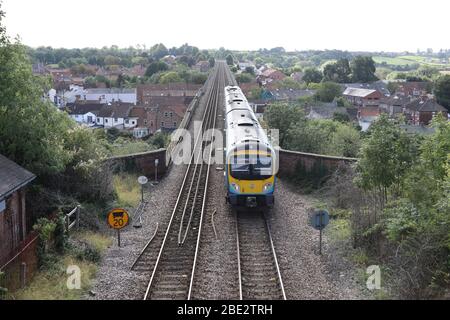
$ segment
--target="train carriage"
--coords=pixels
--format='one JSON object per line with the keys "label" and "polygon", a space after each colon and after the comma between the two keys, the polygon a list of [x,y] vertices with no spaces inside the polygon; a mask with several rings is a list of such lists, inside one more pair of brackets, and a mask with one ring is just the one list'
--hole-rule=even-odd
{"label": "train carriage", "polygon": [[227,201],[234,206],[239,207],[267,207],[274,205],[274,193],[278,160],[274,149],[270,144],[267,136],[257,119],[245,96],[239,87],[233,86],[225,87],[225,110],[226,148],[224,149],[226,165],[225,176],[227,191]]}

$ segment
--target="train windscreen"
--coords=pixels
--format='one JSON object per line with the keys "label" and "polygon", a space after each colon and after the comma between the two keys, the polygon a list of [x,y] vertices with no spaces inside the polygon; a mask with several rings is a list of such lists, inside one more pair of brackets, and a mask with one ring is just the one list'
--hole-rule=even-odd
{"label": "train windscreen", "polygon": [[241,180],[258,180],[267,179],[271,177],[273,172],[272,167],[272,160],[270,156],[250,155],[239,155],[231,157],[230,169],[230,173],[233,178]]}

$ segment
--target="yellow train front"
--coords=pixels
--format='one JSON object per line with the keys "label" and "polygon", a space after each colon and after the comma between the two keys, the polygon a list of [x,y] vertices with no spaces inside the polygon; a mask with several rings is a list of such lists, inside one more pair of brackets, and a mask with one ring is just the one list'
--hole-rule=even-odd
{"label": "yellow train front", "polygon": [[265,132],[261,127],[256,117],[247,100],[239,87],[225,87],[225,110],[226,148],[224,149],[226,165],[225,174],[227,193],[227,201],[234,206],[239,207],[271,207],[274,203],[274,194],[276,179],[275,175],[277,170],[277,159],[276,154],[269,141]]}

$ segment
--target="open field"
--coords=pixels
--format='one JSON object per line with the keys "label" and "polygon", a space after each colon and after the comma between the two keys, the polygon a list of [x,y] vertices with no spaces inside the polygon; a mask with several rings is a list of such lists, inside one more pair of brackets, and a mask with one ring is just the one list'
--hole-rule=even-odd
{"label": "open field", "polygon": [[450,67],[450,64],[446,64],[440,63],[439,59],[434,58],[430,59],[424,56],[404,55],[406,56],[389,57],[381,56],[374,56],[373,58],[375,62],[380,64],[384,62],[389,65],[403,66],[415,64],[430,66],[441,68]]}

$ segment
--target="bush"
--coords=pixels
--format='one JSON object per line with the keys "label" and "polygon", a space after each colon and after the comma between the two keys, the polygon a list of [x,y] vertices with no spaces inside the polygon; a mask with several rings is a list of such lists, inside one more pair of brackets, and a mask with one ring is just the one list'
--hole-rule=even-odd
{"label": "bush", "polygon": [[75,250],[75,255],[78,260],[91,262],[96,263],[98,263],[101,259],[101,254],[99,250],[89,244],[85,242],[82,244],[82,248],[77,247]]}
{"label": "bush", "polygon": [[332,82],[323,82],[325,83],[321,83],[315,94],[316,99],[323,102],[332,102],[335,98],[340,96],[342,94],[342,90],[341,86],[336,83]]}

